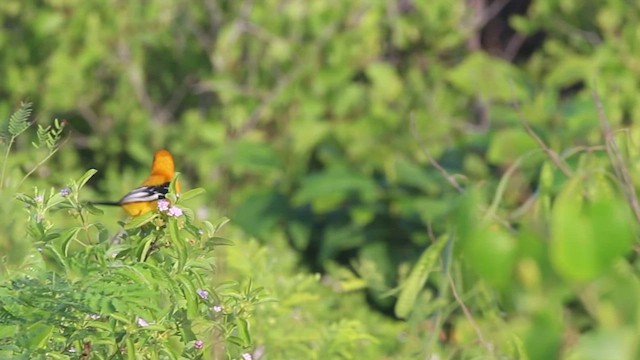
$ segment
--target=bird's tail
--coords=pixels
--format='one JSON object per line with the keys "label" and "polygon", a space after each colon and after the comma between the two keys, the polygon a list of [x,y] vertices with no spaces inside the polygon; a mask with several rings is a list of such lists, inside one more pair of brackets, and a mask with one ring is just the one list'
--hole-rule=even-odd
{"label": "bird's tail", "polygon": [[94,205],[115,206],[119,206],[121,205],[120,202],[114,201],[88,201],[85,203],[89,204]]}

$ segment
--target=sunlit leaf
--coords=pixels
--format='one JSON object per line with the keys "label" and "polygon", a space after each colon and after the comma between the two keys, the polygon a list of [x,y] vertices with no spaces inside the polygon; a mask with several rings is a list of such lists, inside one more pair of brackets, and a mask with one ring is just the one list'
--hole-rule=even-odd
{"label": "sunlit leaf", "polygon": [[394,314],[400,318],[407,318],[414,307],[417,296],[424,286],[428,278],[429,274],[437,269],[439,257],[449,238],[448,236],[443,236],[431,245],[424,251],[415,265],[406,281],[402,284],[402,288],[395,306]]}

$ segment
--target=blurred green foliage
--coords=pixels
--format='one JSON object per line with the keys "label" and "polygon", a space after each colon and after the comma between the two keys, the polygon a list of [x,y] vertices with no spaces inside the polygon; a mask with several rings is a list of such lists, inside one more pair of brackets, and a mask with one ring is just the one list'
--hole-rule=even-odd
{"label": "blurred green foliage", "polygon": [[[637,213],[629,211],[634,187],[640,185],[638,107],[638,5],[616,1],[582,3],[574,0],[490,1],[380,1],[308,2],[299,0],[251,2],[205,0],[197,2],[153,0],[142,3],[108,0],[24,1],[0,2],[0,119],[8,119],[21,100],[33,101],[35,118],[41,124],[53,118],[66,119],[65,146],[49,159],[47,148],[26,152],[37,133],[15,140],[0,190],[7,200],[26,188],[60,186],[91,168],[102,170],[90,181],[87,197],[118,197],[143,178],[151,152],[157,148],[171,148],[188,183],[208,190],[197,202],[196,215],[208,220],[228,214],[238,238],[253,236],[259,243],[239,244],[225,256],[222,279],[252,278],[282,300],[258,311],[257,341],[269,358],[351,358],[364,353],[371,358],[412,358],[422,353],[464,358],[481,356],[536,359],[595,357],[595,349],[609,349],[608,358],[637,358],[637,254]],[[19,265],[29,251],[17,205],[3,201],[0,216],[3,277],[10,267]],[[287,336],[295,325],[310,330],[298,339]],[[250,263],[233,252],[247,248],[256,254]],[[378,318],[378,311],[406,321]],[[321,282],[304,270],[323,273]],[[602,105],[592,96],[598,90]]]}

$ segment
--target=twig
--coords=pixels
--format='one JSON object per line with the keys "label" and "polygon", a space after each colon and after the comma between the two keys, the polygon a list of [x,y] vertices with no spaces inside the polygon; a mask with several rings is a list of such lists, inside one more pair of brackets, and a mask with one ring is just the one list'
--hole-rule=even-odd
{"label": "twig", "polygon": [[565,160],[576,154],[583,153],[581,152],[586,152],[590,153],[598,151],[606,151],[606,146],[604,145],[596,145],[592,146],[576,146],[568,149],[562,152],[560,155],[563,160]]}
{"label": "twig", "polygon": [[57,153],[60,148],[71,138],[68,135],[65,139],[51,150],[48,155],[39,162],[26,174],[23,177],[20,181],[18,186],[22,185],[27,178],[32,174],[43,164],[56,153]]}
{"label": "twig", "polygon": [[410,125],[411,131],[414,136],[419,147],[427,157],[432,166],[434,166],[449,183],[453,187],[459,192],[463,192],[464,190],[458,183],[454,177],[448,173],[446,169],[439,164],[425,147],[417,129],[413,111],[410,114]]}
{"label": "twig", "polygon": [[486,348],[489,354],[494,358],[496,357],[493,348],[492,344],[488,343],[485,339],[480,328],[473,318],[471,313],[462,300],[457,291],[452,277],[449,272],[447,275],[452,293],[456,301],[460,306],[466,317],[475,331],[478,339]]}
{"label": "twig", "polygon": [[592,94],[597,109],[603,135],[605,139],[607,152],[616,176],[622,184],[625,195],[638,222],[640,223],[640,204],[638,201],[633,183],[630,175],[613,135],[610,123],[607,117],[600,97],[594,86]]}
{"label": "twig", "polygon": [[[535,140],[539,147],[541,147],[547,155],[553,162],[563,173],[566,177],[571,177],[573,174],[571,170],[565,162],[559,157],[557,153],[547,146],[544,142],[531,127],[524,117],[520,108],[517,104],[517,101],[512,104],[514,108],[517,113],[521,123],[529,135]],[[512,86],[513,89],[513,83]]]}

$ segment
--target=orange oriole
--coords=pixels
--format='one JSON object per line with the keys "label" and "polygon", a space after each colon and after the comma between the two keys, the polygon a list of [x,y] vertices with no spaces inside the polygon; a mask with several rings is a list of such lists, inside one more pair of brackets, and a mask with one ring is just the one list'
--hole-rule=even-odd
{"label": "orange oriole", "polygon": [[[135,217],[157,209],[157,200],[164,199],[169,190],[169,185],[175,174],[175,167],[173,157],[169,151],[165,150],[159,150],[155,152],[153,161],[151,167],[151,173],[139,188],[134,189],[127,194],[120,200],[116,202],[109,201],[103,202],[94,202],[92,204],[121,206],[129,215]],[[180,183],[176,181],[176,190],[180,192]]]}

